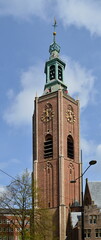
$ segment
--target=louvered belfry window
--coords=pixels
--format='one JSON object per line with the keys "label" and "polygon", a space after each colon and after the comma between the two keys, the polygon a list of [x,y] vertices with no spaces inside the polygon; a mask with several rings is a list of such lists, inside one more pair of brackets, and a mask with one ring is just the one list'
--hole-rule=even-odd
{"label": "louvered belfry window", "polygon": [[50,80],[56,79],[55,78],[55,65],[51,65],[53,66],[50,66]]}
{"label": "louvered belfry window", "polygon": [[49,133],[47,136],[46,134],[44,145],[44,156],[45,160],[47,158],[53,157],[53,140],[51,135]]}
{"label": "louvered belfry window", "polygon": [[68,135],[67,140],[67,155],[69,158],[74,159],[74,143],[73,139],[71,135]]}
{"label": "louvered belfry window", "polygon": [[62,69],[59,65],[58,67],[58,79],[61,80],[62,80]]}

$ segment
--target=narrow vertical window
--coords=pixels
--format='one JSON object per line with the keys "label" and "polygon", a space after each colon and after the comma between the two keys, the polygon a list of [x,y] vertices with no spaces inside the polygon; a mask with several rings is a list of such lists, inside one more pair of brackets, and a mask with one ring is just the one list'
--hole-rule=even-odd
{"label": "narrow vertical window", "polygon": [[95,229],[95,235],[97,239],[99,236],[99,230],[97,229]]}
{"label": "narrow vertical window", "polygon": [[62,80],[62,69],[59,65],[58,67],[58,79],[61,80]]}
{"label": "narrow vertical window", "polygon": [[71,135],[68,135],[67,140],[67,154],[68,158],[74,159],[74,143],[73,139]]}
{"label": "narrow vertical window", "polygon": [[47,136],[46,134],[44,145],[44,156],[45,160],[47,158],[53,157],[53,140],[51,135],[49,133]]}
{"label": "narrow vertical window", "polygon": [[50,66],[50,80],[56,79],[55,78],[55,65],[51,65],[53,66]]}
{"label": "narrow vertical window", "polygon": [[96,224],[97,220],[97,216],[95,215],[94,214],[93,219],[94,224]]}

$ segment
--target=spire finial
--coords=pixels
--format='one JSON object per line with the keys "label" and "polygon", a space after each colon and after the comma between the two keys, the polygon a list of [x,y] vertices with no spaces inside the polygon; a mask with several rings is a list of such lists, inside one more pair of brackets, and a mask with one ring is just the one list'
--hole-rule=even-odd
{"label": "spire finial", "polygon": [[49,48],[50,58],[53,58],[56,57],[54,58],[59,57],[60,47],[56,42],[55,40],[57,39],[55,39],[56,35],[56,31],[57,23],[55,17],[54,20],[54,24],[52,26],[54,27],[53,38],[53,43],[51,44]]}
{"label": "spire finial", "polygon": [[53,42],[55,42],[56,31],[57,23],[55,18],[54,17],[54,21],[53,28],[54,26],[53,38]]}

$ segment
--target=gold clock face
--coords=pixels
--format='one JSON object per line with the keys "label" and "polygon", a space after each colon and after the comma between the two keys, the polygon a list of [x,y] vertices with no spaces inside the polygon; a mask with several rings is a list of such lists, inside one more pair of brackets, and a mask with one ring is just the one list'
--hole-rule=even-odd
{"label": "gold clock face", "polygon": [[50,104],[47,104],[45,107],[45,108],[42,114],[41,119],[43,122],[49,122],[51,119],[52,121],[52,119],[54,116],[54,110],[53,112],[52,108]]}
{"label": "gold clock face", "polygon": [[75,116],[75,115],[73,111],[72,107],[69,107],[66,113],[66,117],[68,122],[73,123],[74,123],[76,119]]}

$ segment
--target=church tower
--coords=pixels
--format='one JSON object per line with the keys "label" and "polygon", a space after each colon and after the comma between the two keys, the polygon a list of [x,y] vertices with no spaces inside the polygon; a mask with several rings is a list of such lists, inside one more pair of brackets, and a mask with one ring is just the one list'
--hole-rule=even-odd
{"label": "church tower", "polygon": [[68,215],[70,210],[70,206],[76,202],[80,202],[80,183],[79,179],[76,183],[70,183],[70,181],[75,179],[80,176],[80,161],[79,130],[79,101],[72,98],[68,93],[66,84],[64,82],[64,78],[65,64],[59,56],[60,50],[60,46],[56,42],[56,21],[54,22],[53,43],[50,45],[49,50],[50,56],[48,61],[45,64],[46,83],[45,83],[43,95],[35,98],[35,103],[33,119],[33,152],[34,178],[37,185],[40,190],[41,190],[44,207],[50,209],[51,213],[53,217],[53,221],[56,226],[56,233],[59,240],[63,240],[66,239],[66,230],[68,222]]}

